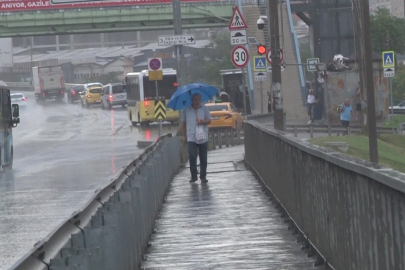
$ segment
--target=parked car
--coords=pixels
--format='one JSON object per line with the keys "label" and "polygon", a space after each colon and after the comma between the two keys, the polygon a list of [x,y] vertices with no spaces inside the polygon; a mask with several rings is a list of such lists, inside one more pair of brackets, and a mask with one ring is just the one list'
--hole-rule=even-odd
{"label": "parked car", "polygon": [[91,86],[87,88],[86,89],[84,95],[81,95],[81,106],[84,107],[84,106],[89,107],[94,104],[100,104],[101,102],[101,95],[103,88],[99,86]]}
{"label": "parked car", "polygon": [[125,87],[126,86],[121,83],[117,83],[113,84],[108,84],[103,87],[102,97],[101,104],[102,109],[106,108],[111,109],[111,107],[116,105],[120,105],[124,108],[127,103],[127,95]]}
{"label": "parked car", "polygon": [[83,84],[79,85],[76,85],[72,87],[67,92],[67,97],[68,103],[73,103],[81,99],[81,95],[83,95],[85,91],[85,85]]}
{"label": "parked car", "polygon": [[211,128],[231,128],[239,130],[242,128],[242,114],[237,111],[236,107],[232,103],[228,102],[223,102],[219,103],[205,103],[206,106],[210,112],[211,118],[211,122],[208,127]]}
{"label": "parked car", "polygon": [[10,96],[12,105],[13,104],[18,104],[20,108],[21,107],[25,107],[27,102],[27,98],[21,93],[11,93]]}
{"label": "parked car", "polygon": [[389,109],[389,113],[391,113],[392,108],[395,115],[396,114],[405,114],[405,101],[402,101],[402,102],[395,106],[390,106]]}

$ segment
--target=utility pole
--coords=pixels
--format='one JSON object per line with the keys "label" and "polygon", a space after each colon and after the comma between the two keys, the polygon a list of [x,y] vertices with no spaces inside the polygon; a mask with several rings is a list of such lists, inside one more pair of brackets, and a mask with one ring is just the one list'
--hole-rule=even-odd
{"label": "utility pole", "polygon": [[373,77],[372,54],[371,44],[370,25],[369,0],[362,0],[364,1],[359,1],[361,6],[362,12],[361,11],[362,16],[361,20],[363,25],[363,40],[361,40],[364,49],[363,54],[363,60],[364,66],[363,66],[365,78],[364,81],[367,94],[367,121],[369,136],[369,142],[370,162],[378,165],[378,149],[376,127],[375,102]]}
{"label": "utility pole", "polygon": [[[181,13],[181,9],[180,0],[172,0],[173,10],[173,17],[174,35],[182,35],[182,28]],[[177,70],[176,75],[177,73],[177,79],[178,87],[186,85],[184,83],[183,71],[182,62],[183,64],[182,57],[182,46],[180,45],[175,45],[175,50],[176,64]],[[183,110],[179,110],[179,131],[180,133],[182,123],[181,119],[182,111]]]}
{"label": "utility pole", "polygon": [[[181,9],[180,0],[173,0],[172,4],[173,6],[173,17],[174,35],[182,35],[182,28],[181,13]],[[175,45],[175,53],[177,66],[177,70],[178,86],[184,86],[184,81],[182,63],[182,45]]]}
{"label": "utility pole", "polygon": [[272,84],[271,88],[273,96],[274,120],[274,128],[278,130],[285,130],[285,123],[283,107],[282,86],[281,77],[280,54],[280,40],[279,27],[278,4],[278,0],[267,0],[269,1],[267,18],[270,20],[270,30],[271,52],[272,80]]}

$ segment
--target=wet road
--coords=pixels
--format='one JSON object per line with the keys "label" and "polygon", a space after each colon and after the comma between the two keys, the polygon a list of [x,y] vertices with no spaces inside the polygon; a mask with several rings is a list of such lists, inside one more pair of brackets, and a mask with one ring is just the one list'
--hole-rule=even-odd
{"label": "wet road", "polygon": [[[151,125],[147,128],[132,127],[127,119],[126,108],[115,107],[111,110],[101,110],[101,107],[81,108],[79,103],[73,104],[48,102],[44,105],[36,104],[33,93],[23,93],[28,97],[27,106],[20,109],[20,116],[21,122],[18,127],[13,129],[14,147],[14,163],[12,171],[4,171],[0,173],[0,269],[7,269],[31,249],[33,245],[51,232],[77,209],[81,208],[91,197],[96,189],[104,186],[124,166],[139,155],[144,150],[137,147],[137,140],[154,140],[157,136],[158,125]],[[163,125],[163,133],[176,132],[178,126]]]}

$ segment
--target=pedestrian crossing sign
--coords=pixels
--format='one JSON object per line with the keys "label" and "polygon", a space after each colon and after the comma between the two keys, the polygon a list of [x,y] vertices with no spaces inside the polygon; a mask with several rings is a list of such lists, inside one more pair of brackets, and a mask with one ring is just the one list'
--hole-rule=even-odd
{"label": "pedestrian crossing sign", "polygon": [[383,65],[384,68],[393,67],[395,67],[395,58],[394,51],[386,51],[382,53]]}
{"label": "pedestrian crossing sign", "polygon": [[267,69],[267,64],[266,57],[264,56],[255,56],[254,59],[254,71],[266,71]]}
{"label": "pedestrian crossing sign", "polygon": [[246,23],[238,7],[236,6],[235,5],[233,13],[229,26],[229,30],[242,29],[246,29],[247,27]]}

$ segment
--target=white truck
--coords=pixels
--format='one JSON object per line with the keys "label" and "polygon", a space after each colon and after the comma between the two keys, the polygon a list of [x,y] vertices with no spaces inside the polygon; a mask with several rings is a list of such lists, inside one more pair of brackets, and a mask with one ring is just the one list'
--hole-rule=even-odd
{"label": "white truck", "polygon": [[64,98],[65,90],[65,86],[64,73],[61,65],[57,66],[34,67],[32,68],[33,78],[32,85],[34,89],[35,97],[37,102],[45,101],[47,99],[55,99],[56,101],[60,101]]}

